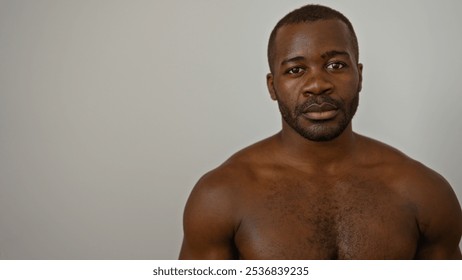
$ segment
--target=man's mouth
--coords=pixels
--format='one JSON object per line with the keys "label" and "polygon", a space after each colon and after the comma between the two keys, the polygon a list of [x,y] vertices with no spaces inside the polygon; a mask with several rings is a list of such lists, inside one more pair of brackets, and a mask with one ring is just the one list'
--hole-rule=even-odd
{"label": "man's mouth", "polygon": [[312,104],[303,112],[303,116],[307,118],[308,119],[317,121],[324,120],[328,120],[334,118],[338,113],[338,108],[334,104],[326,102],[324,102],[320,104],[314,103],[316,104]]}

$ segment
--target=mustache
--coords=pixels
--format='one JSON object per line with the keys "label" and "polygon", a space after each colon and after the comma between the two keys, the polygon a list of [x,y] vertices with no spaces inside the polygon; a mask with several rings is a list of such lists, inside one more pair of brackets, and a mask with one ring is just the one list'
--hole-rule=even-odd
{"label": "mustache", "polygon": [[343,102],[336,100],[327,95],[322,95],[318,96],[312,97],[311,98],[307,100],[302,104],[299,105],[295,107],[295,111],[294,112],[297,116],[301,115],[307,112],[312,105],[315,105],[320,106],[323,104],[329,104],[337,109],[339,108],[343,108],[344,105]]}

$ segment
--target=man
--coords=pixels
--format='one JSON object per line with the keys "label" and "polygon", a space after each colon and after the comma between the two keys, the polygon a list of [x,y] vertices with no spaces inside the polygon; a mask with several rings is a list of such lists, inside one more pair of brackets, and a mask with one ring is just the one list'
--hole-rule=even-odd
{"label": "man", "polygon": [[186,205],[184,216],[184,237],[180,259],[462,259],[459,245],[462,229],[462,216],[460,206],[451,187],[440,175],[389,146],[353,132],[351,121],[357,109],[362,80],[362,64],[358,63],[358,43],[351,23],[339,12],[323,6],[308,5],[290,13],[280,20],[271,34],[268,49],[268,58],[271,73],[267,75],[267,83],[271,98],[278,102],[282,117],[282,130],[277,134],[240,151],[214,170],[202,177],[194,188]]}

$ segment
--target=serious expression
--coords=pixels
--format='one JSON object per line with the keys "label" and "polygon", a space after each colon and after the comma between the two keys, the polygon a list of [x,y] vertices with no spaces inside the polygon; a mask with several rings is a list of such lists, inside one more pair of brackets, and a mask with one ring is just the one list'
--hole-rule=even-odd
{"label": "serious expression", "polygon": [[313,22],[292,24],[281,27],[277,32],[274,44],[275,50],[272,65],[272,73],[267,75],[267,84],[272,99],[277,101],[283,120],[283,129],[290,129],[307,139],[313,141],[329,141],[339,136],[349,125],[356,111],[358,105],[362,79],[362,65],[358,64],[350,32],[346,25],[339,20],[321,20]]}

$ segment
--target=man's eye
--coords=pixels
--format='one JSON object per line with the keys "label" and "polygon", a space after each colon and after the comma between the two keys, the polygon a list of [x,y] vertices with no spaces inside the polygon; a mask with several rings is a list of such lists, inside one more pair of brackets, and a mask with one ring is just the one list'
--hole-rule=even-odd
{"label": "man's eye", "polygon": [[331,63],[327,65],[327,69],[336,70],[342,69],[343,68],[347,66],[343,63],[337,62],[333,62],[335,63]]}
{"label": "man's eye", "polygon": [[302,72],[303,72],[304,69],[301,67],[294,67],[290,69],[287,72],[287,73],[292,74],[298,74]]}

